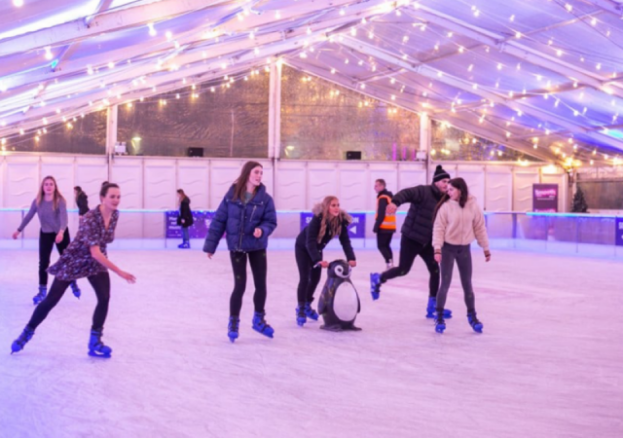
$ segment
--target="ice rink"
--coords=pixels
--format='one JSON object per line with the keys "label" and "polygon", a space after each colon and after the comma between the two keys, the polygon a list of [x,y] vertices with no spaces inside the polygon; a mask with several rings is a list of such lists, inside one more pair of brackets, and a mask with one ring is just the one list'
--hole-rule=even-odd
{"label": "ice rink", "polygon": [[[269,292],[266,318],[276,331],[272,340],[252,331],[252,277],[244,301],[239,341],[231,345],[226,335],[229,296],[233,285],[228,253],[222,248],[210,262],[201,251],[151,251],[109,250],[111,260],[138,277],[137,284],[130,286],[114,275],[111,306],[103,340],[114,349],[111,360],[87,357],[87,343],[95,297],[86,280],[79,281],[84,296],[78,301],[69,290],[21,353],[10,356],[10,344],[19,334],[33,311],[31,298],[36,292],[37,252],[0,250],[0,399],[0,437],[361,437],[578,437],[623,438],[623,291],[620,261],[516,252],[494,251],[492,263],[485,264],[481,252],[475,253],[474,282],[478,314],[484,325],[484,334],[475,334],[467,323],[457,272],[447,305],[455,314],[443,336],[435,333],[431,320],[424,319],[428,279],[424,264],[417,260],[411,273],[384,285],[380,301],[371,302],[367,276],[384,265],[378,252],[357,250],[359,265],[352,276],[363,305],[357,322],[362,332],[332,333],[320,330],[318,321],[299,328],[295,323],[297,273],[292,250],[269,251]],[[341,252],[327,251],[325,259],[341,258]]]}

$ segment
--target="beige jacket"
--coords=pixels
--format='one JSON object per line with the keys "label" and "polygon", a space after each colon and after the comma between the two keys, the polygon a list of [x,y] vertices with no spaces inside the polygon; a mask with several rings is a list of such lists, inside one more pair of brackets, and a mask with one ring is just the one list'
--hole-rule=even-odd
{"label": "beige jacket", "polygon": [[449,200],[444,203],[440,208],[434,223],[433,232],[433,246],[435,250],[440,250],[445,242],[455,245],[467,245],[471,243],[476,239],[480,247],[487,251],[489,250],[489,243],[486,229],[484,216],[474,197],[470,196],[464,208],[461,208],[457,201]]}

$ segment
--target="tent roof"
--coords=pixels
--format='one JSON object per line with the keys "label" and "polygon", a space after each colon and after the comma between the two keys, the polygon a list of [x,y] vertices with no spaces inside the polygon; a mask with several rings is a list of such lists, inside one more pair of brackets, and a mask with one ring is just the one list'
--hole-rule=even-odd
{"label": "tent roof", "polygon": [[395,106],[427,114],[432,118],[549,161],[594,160],[596,164],[613,164],[623,149],[623,125],[618,114],[623,107],[623,0],[421,0],[417,1],[357,0],[95,0],[73,1],[15,0],[0,3],[0,137],[16,136],[20,129],[28,130],[109,105],[118,104],[207,81],[215,81],[277,61]]}

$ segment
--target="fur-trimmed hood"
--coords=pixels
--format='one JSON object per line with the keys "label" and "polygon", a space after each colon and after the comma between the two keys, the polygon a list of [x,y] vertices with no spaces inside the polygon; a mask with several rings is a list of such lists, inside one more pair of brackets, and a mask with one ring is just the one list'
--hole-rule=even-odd
{"label": "fur-trimmed hood", "polygon": [[[348,224],[351,224],[353,220],[352,216],[349,213],[342,209],[340,209],[340,219]],[[312,209],[312,213],[316,216],[321,217],[322,215],[323,208],[322,203],[316,203]]]}

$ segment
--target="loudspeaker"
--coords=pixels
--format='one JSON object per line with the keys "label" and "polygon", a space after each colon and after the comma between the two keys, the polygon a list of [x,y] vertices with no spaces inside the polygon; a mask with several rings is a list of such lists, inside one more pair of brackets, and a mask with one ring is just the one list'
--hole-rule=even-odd
{"label": "loudspeaker", "polygon": [[361,160],[362,156],[362,155],[361,151],[346,151],[346,160]]}
{"label": "loudspeaker", "polygon": [[187,156],[190,157],[203,157],[204,155],[204,148],[190,147],[187,150]]}

